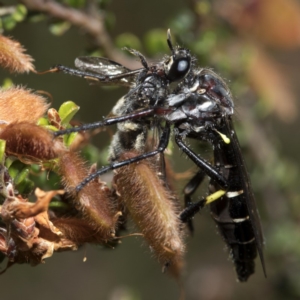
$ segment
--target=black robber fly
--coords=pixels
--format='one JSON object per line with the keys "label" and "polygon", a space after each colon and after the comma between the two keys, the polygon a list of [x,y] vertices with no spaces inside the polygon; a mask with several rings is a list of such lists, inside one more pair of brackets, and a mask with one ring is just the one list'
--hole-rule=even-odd
{"label": "black robber fly", "polygon": [[[248,277],[254,273],[254,260],[258,252],[265,274],[265,267],[262,248],[263,244],[263,237],[257,209],[249,178],[242,155],[239,143],[232,122],[232,116],[235,109],[230,91],[224,81],[216,74],[208,69],[194,69],[183,84],[179,85],[175,93],[169,96],[166,102],[168,107],[174,107],[173,111],[165,117],[174,124],[175,138],[178,145],[199,168],[199,172],[190,180],[185,189],[185,199],[187,208],[181,213],[182,222],[190,222],[191,217],[195,215],[204,205],[210,204],[211,214],[219,229],[220,233],[230,250],[230,254],[235,265],[238,280],[242,282],[247,281]],[[208,142],[213,146],[214,156],[214,165],[205,164],[183,141],[184,137]],[[196,203],[191,203],[191,197],[206,175],[210,177],[209,191],[210,195]]]}
{"label": "black robber fly", "polygon": [[[113,116],[102,121],[56,132],[55,136],[114,124],[118,124],[118,130],[111,145],[111,164],[103,167],[91,175],[75,188],[80,191],[86,184],[103,173],[152,157],[164,151],[168,144],[172,129],[178,146],[199,167],[199,171],[186,186],[185,193],[187,208],[181,213],[180,217],[183,222],[188,222],[205,204],[210,204],[212,215],[219,228],[221,234],[228,246],[240,281],[246,281],[254,271],[254,260],[258,251],[264,271],[265,267],[262,249],[263,240],[260,222],[249,179],[241,153],[240,147],[232,123],[232,118],[234,107],[230,91],[222,79],[209,69],[198,69],[194,67],[188,50],[180,48],[173,48],[169,31],[167,41],[172,54],[160,63],[149,67],[144,57],[138,51],[131,51],[140,58],[143,68],[132,71],[114,62],[100,58],[78,58],[76,65],[80,70],[71,69],[61,66],[56,67],[59,71],[97,81],[102,84],[110,83],[131,86],[130,92],[118,101],[113,110]],[[199,156],[184,142],[185,137],[208,142],[214,147],[214,164],[212,165]],[[206,175],[211,178],[209,188],[210,196],[196,203],[190,203],[191,196]],[[159,128],[161,132],[157,145],[152,151],[145,151],[148,131],[152,127]],[[118,161],[119,154],[134,149],[140,154],[129,159]],[[169,84],[173,82],[185,78],[171,94]]]}

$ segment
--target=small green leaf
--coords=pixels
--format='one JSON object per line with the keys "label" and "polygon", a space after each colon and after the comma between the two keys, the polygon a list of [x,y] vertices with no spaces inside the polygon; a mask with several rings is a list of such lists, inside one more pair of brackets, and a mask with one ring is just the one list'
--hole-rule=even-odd
{"label": "small green leaf", "polygon": [[10,165],[8,169],[9,174],[14,180],[17,177],[20,172],[22,172],[22,170],[27,168],[27,166],[21,162],[17,160],[13,161]]}
{"label": "small green leaf", "polygon": [[60,106],[58,113],[61,119],[61,123],[63,126],[67,126],[72,118],[77,113],[80,108],[80,107],[73,102],[71,101],[67,101]]}
{"label": "small green leaf", "polygon": [[29,174],[29,170],[30,172],[29,168],[23,168],[15,177],[14,182],[17,186],[19,184],[27,178]]}
{"label": "small green leaf", "polygon": [[7,157],[5,161],[5,166],[8,170],[12,164],[16,160],[11,157]]}
{"label": "small green leaf", "polygon": [[63,35],[71,26],[71,24],[70,23],[65,21],[66,22],[60,22],[52,24],[49,28],[50,32],[54,35],[59,36]]}
{"label": "small green leaf", "polygon": [[12,14],[12,18],[17,22],[20,22],[24,20],[27,14],[27,10],[25,6],[21,4],[19,5],[17,5],[16,8],[15,12]]}
{"label": "small green leaf", "polygon": [[6,16],[2,18],[3,22],[3,27],[7,30],[11,30],[15,27],[17,22],[10,16]]}
{"label": "small green leaf", "polygon": [[47,118],[43,117],[42,117],[38,120],[37,125],[42,126],[46,126],[44,127],[49,126],[49,123]]}
{"label": "small green leaf", "polygon": [[67,135],[64,136],[64,144],[68,147],[70,147],[71,143],[72,144],[76,137],[78,133],[76,132],[72,132],[74,133],[71,133]]}
{"label": "small green leaf", "polygon": [[43,127],[51,131],[57,131],[58,130],[55,126],[51,125],[43,125]]}
{"label": "small green leaf", "polygon": [[9,78],[5,78],[3,81],[2,85],[2,89],[7,89],[13,87],[11,86],[15,86],[14,85],[13,81]]}
{"label": "small green leaf", "polygon": [[1,140],[0,138],[0,164],[3,164],[4,163],[5,153],[6,142],[5,140]]}

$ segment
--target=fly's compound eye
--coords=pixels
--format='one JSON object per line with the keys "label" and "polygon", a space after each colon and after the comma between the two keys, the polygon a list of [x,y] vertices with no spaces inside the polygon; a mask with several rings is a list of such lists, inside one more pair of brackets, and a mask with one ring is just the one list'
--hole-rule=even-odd
{"label": "fly's compound eye", "polygon": [[166,61],[165,68],[166,76],[171,82],[176,81],[181,79],[185,77],[189,71],[190,70],[191,62],[191,58],[189,52],[186,50],[179,50],[174,53],[171,57],[171,58],[167,63]]}

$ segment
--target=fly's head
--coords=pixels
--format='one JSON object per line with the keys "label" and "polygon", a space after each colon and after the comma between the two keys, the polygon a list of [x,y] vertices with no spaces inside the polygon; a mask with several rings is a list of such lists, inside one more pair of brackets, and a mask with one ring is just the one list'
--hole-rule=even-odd
{"label": "fly's head", "polygon": [[167,35],[167,42],[169,47],[171,51],[171,55],[166,58],[163,63],[163,65],[166,77],[170,82],[174,82],[183,79],[189,72],[191,68],[192,60],[190,52],[188,49],[177,47],[174,48],[172,44],[170,30],[168,30]]}

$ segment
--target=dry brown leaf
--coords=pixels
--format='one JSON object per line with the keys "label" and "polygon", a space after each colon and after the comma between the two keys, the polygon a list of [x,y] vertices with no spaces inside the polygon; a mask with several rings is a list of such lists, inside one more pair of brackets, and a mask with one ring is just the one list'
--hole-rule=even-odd
{"label": "dry brown leaf", "polygon": [[22,73],[31,71],[35,73],[35,69],[32,63],[33,59],[32,57],[24,53],[25,51],[22,45],[18,42],[4,36],[0,35],[0,65],[4,68],[8,69],[11,73]]}
{"label": "dry brown leaf", "polygon": [[46,102],[45,98],[39,95],[32,92],[31,90],[20,87],[13,87],[6,90],[0,89],[0,121],[4,121],[8,123],[15,122],[20,122],[24,121],[32,123],[36,123],[40,117],[45,114],[49,106]]}

